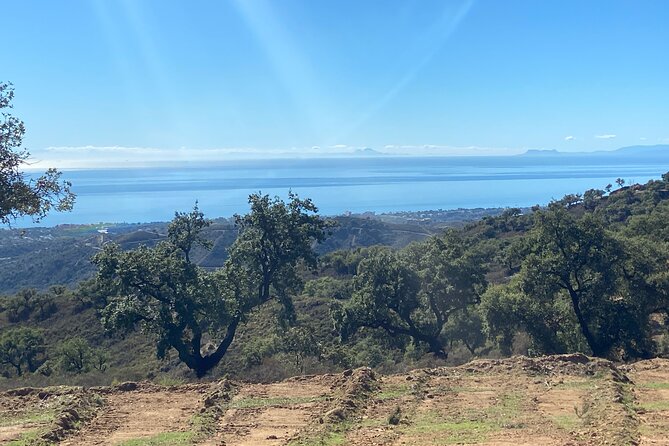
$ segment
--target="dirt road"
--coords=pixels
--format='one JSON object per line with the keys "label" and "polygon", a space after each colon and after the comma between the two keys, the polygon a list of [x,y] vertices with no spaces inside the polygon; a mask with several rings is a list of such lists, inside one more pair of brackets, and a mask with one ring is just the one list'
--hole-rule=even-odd
{"label": "dirt road", "polygon": [[[61,445],[120,445],[131,446],[206,445],[248,446],[371,445],[420,445],[469,444],[494,446],[553,445],[669,445],[669,360],[656,359],[618,367],[609,362],[578,355],[564,355],[551,357],[475,361],[460,367],[417,370],[407,374],[379,377],[366,368],[335,375],[299,377],[272,384],[212,383],[164,387],[148,383],[130,383],[114,387],[83,390],[72,388],[29,389],[0,394],[0,444],[30,445],[46,437]],[[82,395],[96,404],[90,410],[80,402]]]}

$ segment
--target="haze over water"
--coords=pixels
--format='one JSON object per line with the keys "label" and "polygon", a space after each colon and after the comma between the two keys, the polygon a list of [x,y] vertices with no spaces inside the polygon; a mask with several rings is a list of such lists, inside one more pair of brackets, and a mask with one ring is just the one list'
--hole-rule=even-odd
{"label": "haze over water", "polygon": [[[72,213],[55,213],[43,220],[40,226],[108,222],[145,222],[170,220],[176,211],[186,211],[192,208],[196,200],[208,217],[227,217],[248,211],[247,198],[250,193],[258,192],[285,197],[290,189],[301,197],[313,199],[321,214],[332,215],[348,212],[385,212],[490,207],[523,207],[546,203],[570,193],[581,193],[590,188],[603,188],[620,177],[629,182],[643,183],[669,170],[668,157],[611,157],[555,155],[533,156],[473,157],[373,157],[321,159],[291,159],[238,161],[207,167],[173,167],[67,171],[64,176],[71,181],[78,200]],[[23,221],[18,226],[34,226],[30,221]]]}

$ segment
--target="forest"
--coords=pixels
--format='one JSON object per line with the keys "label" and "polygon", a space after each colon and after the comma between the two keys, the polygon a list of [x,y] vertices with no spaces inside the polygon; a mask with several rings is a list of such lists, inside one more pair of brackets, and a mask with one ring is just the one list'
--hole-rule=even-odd
{"label": "forest", "polygon": [[[621,179],[616,184],[571,195],[528,210],[512,209],[402,244],[361,246],[318,254],[317,250],[338,230],[336,220],[319,216],[316,205],[291,193],[286,201],[260,194],[249,196],[249,213],[235,217],[234,234],[223,248],[213,246],[217,236],[210,229],[212,222],[195,207],[191,212],[177,213],[160,240],[126,246],[107,242],[89,258],[91,275],[77,282],[22,289],[0,297],[0,358],[2,387],[64,383],[107,384],[124,379],[187,380],[202,377],[230,376],[260,382],[368,365],[383,372],[399,372],[418,367],[463,363],[473,358],[497,358],[518,354],[531,356],[577,352],[621,362],[669,355],[669,236],[666,225],[669,215],[669,174],[645,184],[627,184]],[[212,248],[224,251],[217,266],[202,264]]]}

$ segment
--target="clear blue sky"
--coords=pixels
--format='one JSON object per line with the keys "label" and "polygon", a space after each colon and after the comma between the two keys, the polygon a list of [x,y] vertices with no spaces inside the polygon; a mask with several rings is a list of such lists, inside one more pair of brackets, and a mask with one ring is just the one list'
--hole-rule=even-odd
{"label": "clear blue sky", "polygon": [[366,146],[391,152],[470,151],[511,152],[532,148],[567,150],[611,149],[627,145],[669,143],[669,0],[594,1],[484,0],[320,0],[152,1],[130,0],[3,1],[2,8],[0,79],[15,83],[15,114],[25,121],[28,131],[26,145],[36,157],[99,157],[117,150],[127,157],[173,153],[224,156],[229,151],[255,153],[307,150],[312,153]]}

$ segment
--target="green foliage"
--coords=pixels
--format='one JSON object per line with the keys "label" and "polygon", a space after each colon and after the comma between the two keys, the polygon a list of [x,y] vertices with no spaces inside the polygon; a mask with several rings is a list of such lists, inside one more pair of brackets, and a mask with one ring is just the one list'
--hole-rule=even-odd
{"label": "green foliage", "polygon": [[548,209],[536,212],[534,226],[526,238],[524,259],[517,280],[508,285],[492,289],[484,299],[484,307],[490,332],[508,349],[512,332],[520,328],[530,333],[542,352],[557,353],[584,349],[581,345],[585,343],[589,352],[597,356],[618,356],[621,348],[624,356],[643,357],[651,355],[652,347],[649,337],[649,317],[658,304],[663,282],[652,282],[659,272],[664,272],[661,253],[648,254],[651,248],[640,241],[617,237],[605,229],[601,220],[592,214],[578,217],[571,213],[560,203],[553,203]]}
{"label": "green foliage", "polygon": [[40,293],[34,288],[29,288],[23,289],[18,292],[12,297],[8,297],[3,305],[7,315],[7,319],[11,322],[16,322],[27,321],[33,314],[37,320],[44,320],[51,316],[57,309],[54,291],[61,291],[57,286],[44,293]]}
{"label": "green foliage", "polygon": [[[93,259],[99,269],[97,279],[99,287],[110,298],[103,310],[103,322],[107,327],[131,330],[138,325],[157,337],[158,354],[162,357],[171,347],[178,352],[180,359],[200,377],[218,364],[227,351],[240,324],[244,322],[252,310],[273,299],[281,303],[280,319],[289,323],[295,321],[292,296],[302,289],[302,281],[297,272],[298,262],[313,269],[316,265],[316,256],[312,249],[312,244],[323,240],[328,223],[315,214],[317,210],[310,200],[301,200],[292,193],[288,202],[255,194],[249,197],[250,214],[235,217],[240,234],[229,250],[229,256],[223,268],[214,272],[208,272],[194,264],[189,256],[193,247],[207,245],[200,232],[209,224],[197,207],[189,214],[178,214],[168,228],[168,238],[153,248],[143,247],[124,252],[117,245],[109,244]],[[203,354],[204,343],[210,339],[214,351]]]}
{"label": "green foliage", "polygon": [[81,373],[89,371],[92,360],[92,350],[88,343],[84,339],[78,338],[73,338],[62,343],[58,352],[60,368],[66,372]]}
{"label": "green foliage", "polygon": [[484,321],[478,306],[464,309],[462,311],[455,313],[453,317],[449,320],[444,330],[446,338],[453,342],[461,342],[474,357],[477,353],[477,351],[485,347],[488,338],[485,330]]}
{"label": "green foliage", "polygon": [[34,300],[37,295],[37,290],[33,288],[22,290],[8,300],[5,306],[7,317],[10,322],[26,321],[30,316],[34,307]]}
{"label": "green foliage", "polygon": [[348,279],[341,279],[328,276],[324,276],[305,282],[304,294],[311,297],[342,300],[349,299],[353,293],[352,280]]}
{"label": "green foliage", "polygon": [[317,340],[313,331],[308,328],[301,326],[290,328],[282,337],[279,350],[291,356],[295,369],[304,374],[304,359],[309,356],[314,357],[319,357],[322,352],[322,347]]}
{"label": "green foliage", "polygon": [[42,333],[38,330],[26,327],[19,327],[6,330],[0,336],[0,365],[13,368],[17,376],[21,376],[26,372],[35,372],[43,360],[45,350],[44,345],[44,339]]}
{"label": "green foliage", "polygon": [[65,340],[59,347],[57,352],[58,358],[58,363],[61,370],[72,373],[78,374],[85,373],[93,369],[103,372],[107,369],[107,364],[109,359],[108,355],[103,349],[93,349],[86,340],[79,337]]}
{"label": "green foliage", "polygon": [[334,251],[323,256],[320,262],[322,269],[332,269],[337,275],[344,276],[351,276],[356,274],[361,261],[388,248],[380,245],[375,245],[368,247],[359,247],[354,249]]}
{"label": "green foliage", "polygon": [[509,284],[491,286],[483,296],[480,309],[485,319],[484,324],[487,333],[500,348],[503,354],[510,356],[516,334],[520,331],[525,331],[532,337],[534,350],[547,354],[554,354],[587,349],[587,345],[583,343],[577,328],[577,322],[571,311],[567,299],[557,299],[548,301],[536,299],[522,292],[519,277],[515,277]]}
{"label": "green foliage", "polygon": [[442,237],[434,237],[425,242],[411,246],[399,253],[388,250],[379,251],[360,262],[354,281],[354,294],[351,300],[345,304],[335,305],[332,312],[335,324],[344,341],[362,327],[382,329],[392,336],[407,336],[428,346],[428,350],[436,355],[445,356],[444,341],[444,329],[450,317],[477,303],[486,285],[484,274],[485,268],[479,252],[474,249],[473,242],[463,238],[452,230]]}
{"label": "green foliage", "polygon": [[21,147],[25,131],[24,123],[4,110],[11,109],[14,92],[12,85],[8,83],[0,83],[0,109],[1,113],[0,128],[0,224],[10,224],[14,219],[24,216],[32,216],[35,221],[39,221],[43,217],[51,210],[62,211],[71,210],[74,200],[74,196],[70,189],[71,183],[60,180],[61,173],[54,169],[50,169],[43,175],[35,179],[28,178],[21,170],[28,162],[29,153]]}

